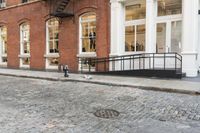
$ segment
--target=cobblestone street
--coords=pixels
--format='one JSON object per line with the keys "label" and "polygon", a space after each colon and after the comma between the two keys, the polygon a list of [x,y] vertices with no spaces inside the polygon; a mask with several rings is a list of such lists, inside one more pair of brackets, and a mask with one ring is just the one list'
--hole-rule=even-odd
{"label": "cobblestone street", "polygon": [[[139,89],[98,85],[82,83],[70,82],[50,81],[33,79],[19,78],[0,76],[0,133],[200,133],[200,96],[179,94],[141,90]],[[120,113],[117,117],[108,119],[100,118],[95,116],[94,113],[101,109],[110,109],[118,111]]]}

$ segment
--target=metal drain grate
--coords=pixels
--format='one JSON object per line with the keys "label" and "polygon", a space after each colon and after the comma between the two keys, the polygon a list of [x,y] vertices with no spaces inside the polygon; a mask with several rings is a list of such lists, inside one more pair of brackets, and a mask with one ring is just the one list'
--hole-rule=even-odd
{"label": "metal drain grate", "polygon": [[107,119],[114,118],[118,117],[120,113],[118,111],[110,109],[101,109],[99,110],[98,110],[93,114],[97,117],[103,118]]}

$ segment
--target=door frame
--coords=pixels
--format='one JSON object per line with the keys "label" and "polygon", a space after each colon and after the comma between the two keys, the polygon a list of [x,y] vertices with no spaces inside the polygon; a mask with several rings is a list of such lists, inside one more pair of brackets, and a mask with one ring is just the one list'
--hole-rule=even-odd
{"label": "door frame", "polygon": [[[167,53],[171,51],[171,30],[172,22],[177,21],[182,21],[182,14],[178,14],[180,15],[174,15],[164,16],[160,16],[156,18],[156,27],[157,29],[157,24],[160,24],[165,23],[166,25],[166,38],[165,42],[166,40],[165,45],[166,45],[165,48],[166,49],[165,52],[167,52]],[[157,39],[157,31],[156,33],[156,41]],[[156,43],[157,45],[157,40]]]}

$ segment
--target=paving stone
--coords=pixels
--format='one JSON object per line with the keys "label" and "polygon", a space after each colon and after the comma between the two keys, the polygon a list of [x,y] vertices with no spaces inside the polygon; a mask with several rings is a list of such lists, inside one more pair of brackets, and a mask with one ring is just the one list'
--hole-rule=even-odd
{"label": "paving stone", "polygon": [[[200,127],[200,96],[168,93],[140,90],[136,88],[116,87],[82,83],[51,81],[32,79],[17,78],[0,76],[0,81],[1,85],[0,90],[0,132],[5,133],[27,133],[25,132],[34,133],[67,133],[65,132],[74,133],[150,133],[199,133]],[[93,113],[99,109],[113,109],[121,113],[118,117],[111,119],[106,119],[95,117]]]}

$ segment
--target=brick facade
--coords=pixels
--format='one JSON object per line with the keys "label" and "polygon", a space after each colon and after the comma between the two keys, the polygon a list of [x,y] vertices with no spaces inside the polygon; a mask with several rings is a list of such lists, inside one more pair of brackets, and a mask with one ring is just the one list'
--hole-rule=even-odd
{"label": "brick facade", "polygon": [[[8,68],[19,68],[20,41],[20,29],[19,27],[21,23],[25,22],[29,23],[30,27],[30,62],[30,69],[45,70],[45,57],[44,57],[46,49],[46,21],[50,18],[49,13],[49,5],[44,1],[33,1],[25,4],[21,4],[21,0],[7,0],[7,7],[0,10],[0,26],[7,26],[7,40],[8,54],[7,52],[8,60]],[[77,56],[79,49],[79,17],[83,14],[89,12],[95,12],[97,17],[97,33],[96,52],[98,57],[108,57],[109,53],[110,34],[109,25],[110,17],[109,0],[75,0],[74,4],[70,4],[71,8],[73,8],[75,15],[74,17],[64,18],[60,19],[59,36],[59,42],[60,64],[68,64],[71,71],[75,73],[78,69]]]}

